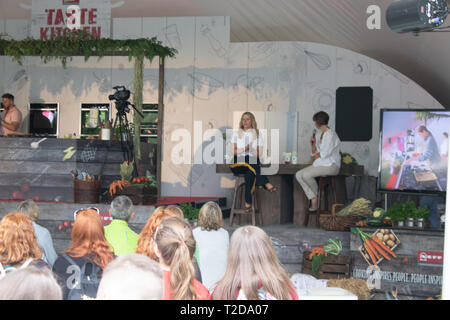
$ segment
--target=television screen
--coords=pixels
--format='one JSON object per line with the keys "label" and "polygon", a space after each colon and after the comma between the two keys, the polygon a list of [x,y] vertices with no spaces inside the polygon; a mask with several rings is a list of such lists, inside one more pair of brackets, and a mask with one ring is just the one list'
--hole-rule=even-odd
{"label": "television screen", "polygon": [[31,134],[34,134],[55,136],[57,135],[58,115],[58,105],[56,104],[30,103],[30,116],[29,129]]}
{"label": "television screen", "polygon": [[426,193],[441,193],[446,191],[447,181],[448,150],[449,146],[448,134],[450,130],[450,111],[440,110],[386,110],[381,110],[380,162],[378,182],[380,190],[385,191],[415,192]]}

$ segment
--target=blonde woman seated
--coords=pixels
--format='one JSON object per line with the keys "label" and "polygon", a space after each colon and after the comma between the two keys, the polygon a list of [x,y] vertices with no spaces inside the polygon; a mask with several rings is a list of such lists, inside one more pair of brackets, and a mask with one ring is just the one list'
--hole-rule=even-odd
{"label": "blonde woman seated", "polygon": [[328,127],[329,115],[322,111],[317,113],[312,117],[316,128],[319,129],[320,136],[317,142],[315,136],[311,137],[310,142],[312,150],[312,155],[316,158],[312,165],[301,170],[296,173],[296,178],[303,189],[307,197],[311,202],[310,211],[316,211],[318,208],[317,197],[318,189],[318,185],[315,179],[316,177],[325,176],[333,176],[338,175],[340,168],[341,161],[340,150],[340,140],[336,133]]}
{"label": "blonde woman seated", "polygon": [[232,149],[232,153],[234,156],[234,160],[230,167],[231,171],[235,174],[245,174],[245,210],[250,213],[252,201],[252,195],[256,186],[263,188],[271,192],[278,190],[267,180],[269,179],[265,176],[261,175],[260,164],[260,157],[262,153],[263,141],[259,134],[259,132],[255,118],[253,114],[249,112],[245,112],[241,118],[238,132],[234,132],[231,141]]}
{"label": "blonde woman seated", "polygon": [[223,218],[221,209],[217,203],[211,201],[204,204],[199,211],[198,227],[193,230],[193,235],[196,242],[196,251],[195,256],[197,257],[202,277],[202,282],[210,291],[219,280],[223,277],[226,266],[227,254],[229,246],[229,233],[223,227]]}

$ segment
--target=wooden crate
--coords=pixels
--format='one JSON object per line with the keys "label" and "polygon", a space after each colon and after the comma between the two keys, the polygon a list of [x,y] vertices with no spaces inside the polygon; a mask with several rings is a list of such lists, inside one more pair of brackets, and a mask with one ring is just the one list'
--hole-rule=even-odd
{"label": "wooden crate", "polygon": [[[324,260],[320,267],[318,273],[314,276],[318,279],[333,279],[350,278],[350,257],[341,255],[336,256],[332,255],[328,255]],[[302,273],[312,275],[312,262],[309,258],[311,251],[303,251]]]}
{"label": "wooden crate", "polygon": [[154,205],[157,201],[157,189],[154,187],[146,187],[143,185],[131,185],[126,187],[121,190],[117,190],[117,193],[112,197],[114,198],[121,195],[125,195],[129,197],[132,201],[134,205]]}

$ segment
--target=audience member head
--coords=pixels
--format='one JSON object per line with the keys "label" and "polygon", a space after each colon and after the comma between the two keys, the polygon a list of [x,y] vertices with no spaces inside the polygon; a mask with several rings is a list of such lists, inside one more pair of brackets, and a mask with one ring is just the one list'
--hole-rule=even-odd
{"label": "audience member head", "polygon": [[62,300],[62,291],[50,269],[46,268],[37,268],[33,266],[29,266],[25,268],[6,273],[5,277],[0,280],[0,300]]}
{"label": "audience member head", "polygon": [[165,208],[168,211],[173,213],[178,216],[182,219],[184,219],[184,214],[181,208],[177,205],[170,205]]}
{"label": "audience member head", "polygon": [[268,292],[277,299],[281,299],[286,300],[291,299],[291,294],[295,294],[295,289],[288,276],[280,264],[276,253],[267,234],[260,228],[253,226],[245,226],[235,230],[230,240],[230,245],[227,262],[227,267],[224,276],[217,284],[213,293],[213,299],[218,300],[233,300],[237,298],[237,294],[240,288],[249,300],[258,300],[258,288],[261,286]]}
{"label": "audience member head", "polygon": [[448,133],[447,132],[443,132],[443,136],[444,138],[448,138]]}
{"label": "audience member head", "polygon": [[159,260],[155,253],[154,248],[154,238],[157,228],[161,224],[162,220],[168,217],[178,216],[179,214],[174,210],[167,210],[167,207],[161,206],[156,209],[148,220],[146,224],[143,229],[139,235],[138,239],[138,243],[136,253],[145,255],[156,261],[160,261]]}
{"label": "audience member head", "polygon": [[195,272],[192,260],[196,245],[190,225],[183,220],[177,217],[170,217],[163,220],[156,232],[155,238],[156,248],[156,252],[159,257],[161,264],[170,268],[170,289],[173,300],[192,300],[196,298],[194,287]]}
{"label": "audience member head", "polygon": [[326,112],[322,111],[321,111],[314,114],[312,119],[314,122],[317,128],[319,128],[323,126],[327,126],[329,121],[329,116]]}
{"label": "audience member head", "polygon": [[124,195],[123,195],[116,197],[111,203],[111,205],[110,212],[113,219],[117,219],[127,221],[127,222],[132,219],[134,215],[133,208],[133,204],[131,200],[128,196]]}
{"label": "audience member head", "polygon": [[83,209],[78,212],[76,216],[72,231],[72,244],[66,252],[69,256],[77,258],[82,257],[88,257],[100,267],[104,269],[108,263],[112,261],[114,258],[110,247],[105,238],[103,225],[99,213],[93,209]]}
{"label": "audience member head", "polygon": [[38,260],[41,258],[42,254],[41,250],[39,246],[34,232],[34,228],[30,219],[25,214],[14,212],[6,215],[0,222],[0,261],[3,265],[16,264],[21,264],[30,258],[34,260]]}
{"label": "audience member head", "polygon": [[208,231],[220,229],[223,225],[223,221],[222,212],[220,206],[215,202],[209,201],[202,206],[199,212],[198,221],[198,227],[201,227],[202,231],[204,229]]}
{"label": "audience member head", "polygon": [[39,209],[35,202],[33,200],[29,199],[24,201],[23,201],[18,205],[17,210],[17,211],[26,215],[31,221],[35,222],[38,220],[39,216]]}
{"label": "audience member head", "polygon": [[163,285],[162,272],[159,264],[146,256],[138,254],[126,254],[117,258],[107,266],[103,272],[97,295],[97,300],[161,300],[163,297]]}

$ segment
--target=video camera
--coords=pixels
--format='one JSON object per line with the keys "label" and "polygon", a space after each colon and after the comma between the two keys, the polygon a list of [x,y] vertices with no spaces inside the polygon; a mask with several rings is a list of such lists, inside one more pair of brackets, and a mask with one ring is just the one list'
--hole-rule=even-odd
{"label": "video camera", "polygon": [[116,107],[119,113],[125,113],[125,112],[129,113],[130,111],[129,105],[134,106],[127,100],[130,98],[131,92],[124,87],[126,86],[116,86],[112,88],[116,90],[114,94],[110,95],[109,96],[109,100],[115,100],[116,102]]}

